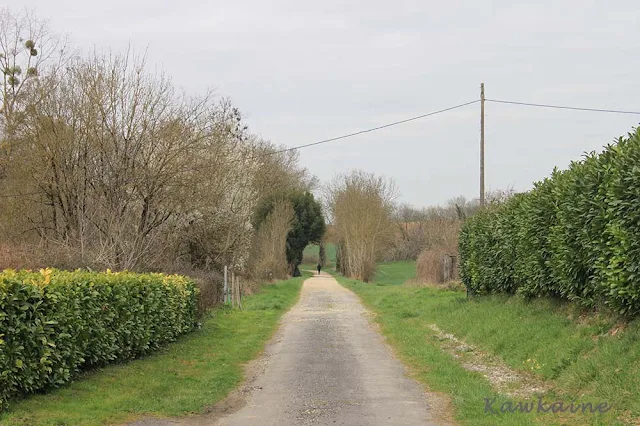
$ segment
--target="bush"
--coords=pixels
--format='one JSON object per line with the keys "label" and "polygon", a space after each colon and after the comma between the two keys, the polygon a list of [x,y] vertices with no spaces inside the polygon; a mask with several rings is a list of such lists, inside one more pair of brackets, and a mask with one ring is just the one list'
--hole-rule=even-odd
{"label": "bush", "polygon": [[308,264],[315,265],[320,262],[319,254],[315,253],[304,253],[303,256],[302,260],[302,264]]}
{"label": "bush", "polygon": [[417,269],[416,278],[421,281],[431,283],[441,283],[445,282],[444,260],[446,256],[451,256],[455,258],[452,272],[447,281],[458,280],[458,241],[461,223],[460,219],[444,218],[435,218],[420,224],[427,237],[428,247],[421,251],[417,259]]}
{"label": "bush", "polygon": [[427,283],[444,283],[443,257],[448,253],[441,248],[432,249],[423,251],[419,256],[416,263],[416,277],[419,281]]}
{"label": "bush", "polygon": [[460,235],[461,277],[468,289],[473,293],[517,292],[529,297],[554,296],[574,301],[585,307],[604,305],[623,315],[636,316],[640,311],[640,129],[636,129],[625,138],[620,138],[616,144],[608,145],[601,154],[590,153],[581,161],[572,163],[567,171],[555,170],[550,178],[536,184],[532,191],[518,195],[503,203],[490,205],[465,223]]}
{"label": "bush", "polygon": [[163,271],[154,271],[186,276],[194,282],[198,292],[198,300],[197,317],[201,318],[209,311],[223,302],[224,284],[224,274],[212,269],[206,270],[193,267],[187,263],[181,264],[175,264],[171,267]]}
{"label": "bush", "polygon": [[67,383],[83,369],[131,359],[150,352],[180,335],[192,330],[196,324],[196,315],[198,292],[193,281],[177,275],[120,273],[69,272],[47,269],[37,273],[7,270],[0,274],[0,404],[4,406],[10,398]]}

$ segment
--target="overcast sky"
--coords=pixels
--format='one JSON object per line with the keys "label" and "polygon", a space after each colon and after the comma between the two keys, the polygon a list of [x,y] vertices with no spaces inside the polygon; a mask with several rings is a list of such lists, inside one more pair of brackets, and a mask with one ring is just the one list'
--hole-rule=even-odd
{"label": "overcast sky", "polygon": [[[195,94],[210,88],[231,99],[244,112],[251,130],[278,144],[293,146],[344,134],[444,108],[478,98],[480,82],[485,82],[487,98],[640,111],[640,0],[591,1],[535,0],[482,2],[478,1],[286,0],[202,0],[192,1],[130,0],[88,1],[20,0],[11,6],[33,8],[39,17],[49,19],[54,31],[68,33],[74,45],[86,51],[96,46],[122,50],[130,43],[138,50],[148,49],[149,63],[167,70],[175,84]],[[302,150],[300,161],[324,182],[337,173],[357,168],[395,178],[403,200],[420,206],[442,203],[455,196],[477,197],[479,182],[479,104],[385,130]],[[487,103],[486,110],[486,178],[488,188],[530,189],[532,182],[547,176],[555,165],[563,168],[586,151],[597,150],[640,123],[640,116],[554,110]]]}

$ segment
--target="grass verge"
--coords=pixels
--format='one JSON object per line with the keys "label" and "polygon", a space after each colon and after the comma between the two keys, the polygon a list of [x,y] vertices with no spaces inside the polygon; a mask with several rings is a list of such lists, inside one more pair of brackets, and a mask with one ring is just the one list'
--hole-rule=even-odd
{"label": "grass verge", "polygon": [[243,380],[243,364],[257,356],[274,332],[281,316],[297,301],[302,283],[307,276],[303,276],[263,287],[260,292],[246,298],[243,302],[244,311],[223,308],[213,311],[203,322],[202,328],[184,337],[155,354],[126,364],[108,367],[87,373],[70,385],[42,395],[35,395],[20,401],[12,401],[9,411],[0,415],[0,425],[100,425],[126,422],[141,416],[171,417],[198,412],[222,399]]}
{"label": "grass verge", "polygon": [[[609,318],[596,316],[577,318],[570,308],[545,300],[528,302],[516,297],[484,297],[467,300],[464,293],[429,288],[397,285],[410,267],[404,262],[398,265],[381,265],[374,285],[337,277],[340,282],[360,296],[364,303],[376,313],[383,333],[402,359],[414,371],[415,376],[432,390],[450,394],[456,413],[456,417],[461,424],[480,425],[581,424],[603,425],[622,424],[635,424],[640,413],[640,326],[637,321],[614,334],[615,322]],[[517,400],[498,393],[483,375],[463,368],[461,361],[442,350],[442,344],[429,326],[433,324],[476,346],[482,351],[497,357],[513,369],[533,375],[553,387],[542,401],[590,402],[595,403],[606,402],[614,408],[606,414],[537,413],[537,397]],[[485,398],[497,398],[492,407],[500,407],[503,402],[536,402],[536,408],[530,413],[485,413]]]}

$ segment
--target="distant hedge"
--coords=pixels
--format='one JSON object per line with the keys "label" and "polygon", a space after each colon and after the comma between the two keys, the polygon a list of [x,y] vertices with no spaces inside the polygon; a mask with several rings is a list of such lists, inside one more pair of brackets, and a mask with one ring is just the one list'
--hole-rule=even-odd
{"label": "distant hedge", "polygon": [[640,129],[635,129],[629,136],[607,146],[601,154],[590,153],[581,161],[572,163],[567,171],[554,170],[550,178],[536,184],[532,191],[517,195],[502,204],[489,206],[466,222],[461,231],[459,247],[462,280],[471,293],[519,293],[529,297],[554,296],[574,301],[585,307],[605,305],[624,315],[635,316],[640,312]]}
{"label": "distant hedge", "polygon": [[83,368],[131,359],[154,350],[160,346],[193,329],[196,323],[197,289],[193,282],[184,277],[159,274],[69,272],[47,269],[36,273],[25,271],[5,271],[0,274],[0,412],[11,397],[66,384]]}

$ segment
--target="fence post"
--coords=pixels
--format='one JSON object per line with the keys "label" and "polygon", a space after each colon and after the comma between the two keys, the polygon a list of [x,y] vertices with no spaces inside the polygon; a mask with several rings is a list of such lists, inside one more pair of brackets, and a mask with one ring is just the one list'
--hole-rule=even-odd
{"label": "fence post", "polygon": [[228,296],[227,298],[228,292],[228,269],[226,264],[224,267],[224,279],[223,298],[223,303],[226,304],[228,300]]}
{"label": "fence post", "polygon": [[456,279],[455,269],[457,266],[457,257],[446,253],[443,257],[443,279],[445,283]]}
{"label": "fence post", "polygon": [[232,308],[234,305],[234,296],[235,290],[234,292],[235,273],[233,270],[231,273],[230,298],[230,300]]}
{"label": "fence post", "polygon": [[450,259],[449,255],[445,254],[444,254],[442,259],[443,261],[443,283],[445,283],[449,281],[450,277]]}
{"label": "fence post", "polygon": [[235,307],[235,303],[236,293],[235,284],[236,280],[235,273],[232,273],[231,284],[231,306],[234,307]]}
{"label": "fence post", "polygon": [[458,262],[458,256],[454,255],[451,256],[452,263],[451,270],[451,274],[452,280],[458,280],[459,278],[459,272],[458,267],[459,269]]}
{"label": "fence post", "polygon": [[234,285],[234,306],[239,307],[239,277],[237,276],[235,276]]}
{"label": "fence post", "polygon": [[239,276],[236,276],[236,306],[239,307],[240,307],[240,290],[239,292],[240,286],[240,281]]}

